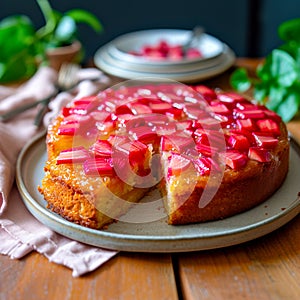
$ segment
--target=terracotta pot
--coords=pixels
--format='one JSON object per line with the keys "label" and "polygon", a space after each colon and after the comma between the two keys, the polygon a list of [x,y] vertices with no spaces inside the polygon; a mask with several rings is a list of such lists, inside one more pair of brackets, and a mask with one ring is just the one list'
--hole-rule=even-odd
{"label": "terracotta pot", "polygon": [[75,41],[74,43],[68,46],[61,47],[50,49],[48,49],[46,54],[49,61],[49,65],[56,70],[59,70],[61,66],[64,62],[73,62],[78,61],[79,55],[81,51],[82,47],[81,43],[79,41]]}

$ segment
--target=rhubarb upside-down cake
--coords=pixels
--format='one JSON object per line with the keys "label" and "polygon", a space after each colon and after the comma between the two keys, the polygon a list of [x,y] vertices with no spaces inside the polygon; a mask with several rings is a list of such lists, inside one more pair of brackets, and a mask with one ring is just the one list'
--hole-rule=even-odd
{"label": "rhubarb upside-down cake", "polygon": [[223,219],[246,211],[266,200],[281,186],[287,175],[289,163],[289,144],[286,126],[277,114],[237,93],[214,89],[201,85],[188,86],[178,83],[145,83],[108,89],[95,96],[75,100],[64,107],[48,128],[46,140],[48,158],[44,167],[45,175],[38,189],[45,199],[49,209],[70,221],[91,228],[100,229],[118,219],[132,209],[133,204],[140,202],[149,191],[159,190],[164,208],[167,223],[171,225],[181,225]]}

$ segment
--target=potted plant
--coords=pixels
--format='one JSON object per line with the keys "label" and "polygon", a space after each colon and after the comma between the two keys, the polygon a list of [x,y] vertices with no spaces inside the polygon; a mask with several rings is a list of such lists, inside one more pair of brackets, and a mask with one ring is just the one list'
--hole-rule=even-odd
{"label": "potted plant", "polygon": [[52,8],[48,0],[36,0],[40,8],[45,20],[44,26],[36,30],[31,20],[26,15],[13,15],[3,19],[0,23],[0,82],[7,82],[24,79],[28,78],[34,74],[40,64],[47,64],[57,69],[60,67],[62,61],[77,60],[79,63],[83,57],[83,48],[79,40],[78,33],[78,23],[84,23],[88,25],[97,32],[101,32],[103,28],[97,17],[93,14],[85,10],[79,9],[73,9],[63,13],[59,12]]}

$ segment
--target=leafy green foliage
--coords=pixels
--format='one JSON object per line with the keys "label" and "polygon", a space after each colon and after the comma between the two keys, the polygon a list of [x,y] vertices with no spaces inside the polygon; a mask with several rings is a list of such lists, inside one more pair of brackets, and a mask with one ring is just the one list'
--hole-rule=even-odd
{"label": "leafy green foliage", "polygon": [[35,71],[36,67],[36,63],[33,58],[36,52],[35,33],[33,25],[29,19],[26,16],[19,15],[15,16],[9,17],[0,22],[0,42],[1,46],[0,51],[0,79],[5,82],[21,78],[24,76],[31,76]]}
{"label": "leafy green foliage", "polygon": [[88,25],[92,28],[97,32],[99,32],[103,29],[101,23],[99,23],[98,19],[91,13],[87,11],[85,11],[78,9],[74,9],[67,12],[66,15],[73,19],[76,23],[84,23]]}
{"label": "leafy green foliage", "polygon": [[231,75],[230,82],[232,87],[236,90],[242,92],[247,91],[250,87],[254,87],[254,96],[260,103],[264,104],[270,109],[278,113],[282,118],[286,122],[290,121],[300,110],[300,18],[284,22],[279,26],[278,31],[279,37],[285,42],[280,47],[273,49],[271,53],[267,55],[263,63],[258,66],[256,70],[256,78],[251,78],[248,74],[245,68],[237,68]]}
{"label": "leafy green foliage", "polygon": [[26,15],[12,15],[0,21],[0,82],[7,82],[24,79],[33,75],[36,71],[40,63],[47,63],[46,53],[46,49],[59,47],[69,45],[78,38],[78,23],[85,23],[98,33],[103,30],[102,25],[95,15],[87,11],[79,9],[73,9],[64,13],[60,13],[52,8],[47,0],[36,0],[43,14],[45,21],[45,25],[41,28],[36,30],[31,20]]}
{"label": "leafy green foliage", "polygon": [[231,84],[233,87],[235,89],[243,92],[248,90],[251,86],[251,81],[248,77],[247,70],[244,68],[238,68],[231,76]]}

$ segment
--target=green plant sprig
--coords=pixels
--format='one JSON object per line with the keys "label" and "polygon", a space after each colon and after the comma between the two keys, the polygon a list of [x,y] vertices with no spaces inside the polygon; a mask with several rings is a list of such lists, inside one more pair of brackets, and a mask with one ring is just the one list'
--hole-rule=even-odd
{"label": "green plant sprig", "polygon": [[91,27],[96,32],[101,32],[103,28],[101,23],[95,15],[85,10],[79,9],[73,9],[64,13],[54,10],[51,6],[48,0],[36,0],[43,15],[45,22],[44,26],[36,30],[32,21],[26,15],[15,15],[9,16],[0,21],[0,82],[9,82],[28,78],[34,74],[38,67],[39,63],[47,63],[46,51],[50,48],[55,48],[72,44],[78,38],[78,23],[84,23]]}
{"label": "green plant sprig", "polygon": [[278,31],[279,36],[284,42],[281,46],[271,51],[260,65],[256,69],[256,77],[250,77],[245,68],[238,68],[231,74],[230,81],[231,86],[236,90],[243,93],[253,87],[254,98],[259,102],[265,105],[270,109],[278,113],[282,118],[284,122],[288,122],[298,114],[300,109],[300,18],[286,21],[279,26]]}

